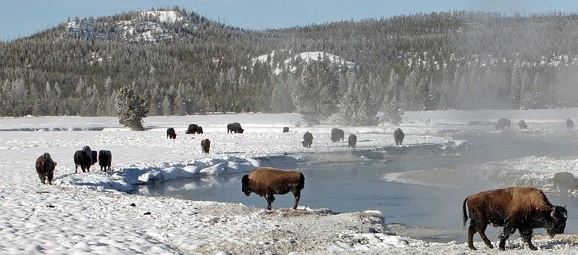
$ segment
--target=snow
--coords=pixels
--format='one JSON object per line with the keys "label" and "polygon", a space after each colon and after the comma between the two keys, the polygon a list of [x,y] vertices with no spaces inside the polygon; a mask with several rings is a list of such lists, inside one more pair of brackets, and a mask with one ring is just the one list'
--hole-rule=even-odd
{"label": "snow", "polygon": [[160,22],[171,23],[175,23],[175,22],[183,20],[183,17],[176,11],[145,11],[141,12],[142,17],[143,16],[153,16],[158,17],[158,18]]}
{"label": "snow", "polygon": [[[316,209],[301,207],[296,210],[280,208],[268,211],[239,204],[182,200],[171,198],[139,196],[126,193],[139,184],[185,178],[245,172],[260,164],[256,158],[283,155],[297,158],[316,153],[351,150],[343,143],[331,143],[329,137],[330,129],[335,125],[304,127],[298,114],[249,114],[177,116],[145,118],[145,132],[135,132],[119,126],[116,118],[48,117],[0,118],[0,152],[2,156],[0,168],[0,254],[254,254],[259,253],[292,254],[462,254],[470,252],[464,243],[431,243],[396,235],[389,231],[380,212],[374,211],[336,213],[328,209]],[[466,142],[444,137],[441,130],[470,127],[437,111],[429,113],[406,113],[402,128],[406,134],[405,146],[437,146],[442,147],[465,146]],[[88,144],[94,150],[107,149],[113,152],[113,173],[101,173],[93,167],[91,173],[74,173],[73,152]],[[519,172],[531,179],[548,178],[556,166],[575,172],[576,159],[531,158],[516,159],[506,164],[519,165]],[[391,134],[396,126],[383,125],[378,127],[343,127],[346,133],[356,133],[359,138],[358,149],[373,149],[386,147],[394,143]],[[551,254],[565,254],[576,253],[576,236],[563,234],[555,239],[536,237],[535,245]],[[57,163],[54,185],[41,185],[33,167],[33,161],[44,152],[49,152]],[[521,241],[513,239],[502,254],[535,254],[520,246]],[[227,134],[225,124],[239,121],[247,131],[243,134]],[[300,143],[304,131],[313,132],[314,139],[312,148],[303,148]],[[187,125],[193,123],[203,126],[205,134],[184,135]],[[212,141],[210,154],[201,154],[200,141],[206,138]],[[165,131],[167,127],[174,127],[177,131],[177,140],[166,140]],[[481,254],[492,252],[478,242]],[[290,133],[281,133],[284,126],[290,127]],[[545,121],[546,125],[553,125],[557,122]],[[431,118],[431,124],[424,123],[426,118]],[[46,130],[38,133],[25,130]],[[82,130],[78,131],[52,131],[48,130]],[[476,112],[471,116],[485,116]]]}
{"label": "snow", "polygon": [[[348,61],[341,57],[333,54],[321,51],[310,51],[308,52],[302,52],[291,57],[283,61],[283,66],[278,66],[274,68],[273,73],[277,75],[281,73],[283,69],[288,68],[291,72],[295,72],[297,68],[295,65],[295,61],[300,58],[302,62],[307,64],[313,61],[323,61],[326,57],[330,63],[343,67],[347,67],[349,69],[353,69],[356,65],[354,62]],[[254,66],[256,62],[267,63],[267,59],[271,59],[275,56],[276,52],[274,49],[270,54],[266,54],[262,55],[256,57],[251,60],[252,65]]]}

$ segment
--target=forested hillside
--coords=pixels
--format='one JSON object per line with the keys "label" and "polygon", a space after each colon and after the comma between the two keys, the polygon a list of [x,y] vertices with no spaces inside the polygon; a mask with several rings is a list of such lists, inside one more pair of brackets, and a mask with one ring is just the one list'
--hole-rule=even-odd
{"label": "forested hillside", "polygon": [[302,112],[313,122],[334,115],[350,125],[370,124],[376,112],[383,110],[392,121],[403,110],[459,109],[506,109],[578,106],[578,99],[574,96],[578,90],[578,15],[554,13],[522,17],[483,13],[455,12],[410,15],[376,20],[349,21],[273,30],[255,31],[232,27],[209,20],[191,11],[175,8],[125,13],[108,17],[74,19],[32,36],[0,44],[0,116],[43,115],[72,115],[99,116],[115,114],[113,97],[121,87],[132,87],[149,101],[149,115],[181,115],[215,111]]}

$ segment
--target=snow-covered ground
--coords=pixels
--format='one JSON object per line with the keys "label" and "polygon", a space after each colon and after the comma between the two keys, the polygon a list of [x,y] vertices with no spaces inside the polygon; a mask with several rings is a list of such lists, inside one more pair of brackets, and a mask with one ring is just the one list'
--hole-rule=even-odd
{"label": "snow-covered ground", "polygon": [[[47,132],[9,131],[0,132],[0,184],[0,254],[215,254],[221,252],[237,254],[325,254],[329,253],[418,254],[462,254],[470,252],[464,243],[431,243],[393,235],[379,212],[372,211],[335,214],[329,209],[314,209],[302,207],[298,210],[278,209],[267,211],[238,204],[194,201],[132,195],[124,193],[136,184],[202,175],[223,174],[248,171],[260,163],[254,158],[288,154],[297,158],[314,153],[348,150],[346,143],[331,144],[329,137],[331,126],[304,127],[299,115],[236,114],[232,115],[206,115],[179,117],[157,117],[144,119],[149,131],[133,132],[119,126],[116,118],[51,117],[0,118],[0,130],[64,129],[68,130],[98,128],[104,131],[51,131]],[[460,143],[442,135],[446,130],[471,128],[455,119],[435,117],[437,112],[427,116],[420,113],[406,113],[406,122],[401,126],[406,134],[405,144],[412,147],[427,144],[455,145]],[[73,153],[88,144],[93,150],[107,149],[112,151],[114,173],[103,174],[99,172],[74,174]],[[355,133],[358,137],[358,150],[380,148],[393,144],[393,126],[375,127],[344,127],[346,134]],[[49,152],[58,164],[55,173],[55,185],[41,185],[34,170],[34,160],[44,152]],[[567,254],[578,253],[576,236],[559,236],[555,240],[536,238],[536,245],[547,250],[549,254]],[[185,126],[193,122],[204,127],[205,135],[184,135]],[[243,134],[227,134],[225,126],[230,122],[240,122],[247,131]],[[532,253],[519,246],[519,240],[513,240],[504,254]],[[313,132],[314,139],[312,148],[303,148],[300,142],[305,131]],[[199,142],[206,137],[212,141],[210,155],[202,155]],[[178,132],[177,140],[166,140],[165,129],[173,126]],[[281,133],[283,125],[290,127],[290,133]],[[485,253],[491,252],[480,244],[476,245]],[[427,118],[431,119],[431,124],[424,123]],[[558,123],[551,121],[551,127]],[[538,122],[526,120],[530,124]]]}

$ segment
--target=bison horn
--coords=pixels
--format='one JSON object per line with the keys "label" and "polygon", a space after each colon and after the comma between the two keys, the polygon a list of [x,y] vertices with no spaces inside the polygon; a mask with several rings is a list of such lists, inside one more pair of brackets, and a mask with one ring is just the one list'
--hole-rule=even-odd
{"label": "bison horn", "polygon": [[555,213],[555,209],[553,209],[550,215],[552,218],[556,219]]}

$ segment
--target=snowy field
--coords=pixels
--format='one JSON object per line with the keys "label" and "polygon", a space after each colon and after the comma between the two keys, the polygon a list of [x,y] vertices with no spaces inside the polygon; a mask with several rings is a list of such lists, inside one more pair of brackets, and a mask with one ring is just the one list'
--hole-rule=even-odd
{"label": "snowy field", "polygon": [[[228,115],[204,115],[180,117],[153,117],[145,119],[146,132],[133,132],[121,127],[115,118],[46,117],[0,118],[0,172],[0,254],[288,254],[366,253],[375,254],[472,254],[464,243],[431,243],[395,235],[389,230],[380,213],[375,211],[355,212],[337,214],[328,209],[300,207],[297,211],[286,209],[265,210],[238,204],[193,201],[132,195],[126,193],[139,184],[202,176],[247,172],[260,164],[256,159],[284,155],[297,158],[326,152],[350,150],[345,143],[331,143],[329,138],[332,125],[306,127],[298,114],[232,114]],[[549,111],[521,111],[447,112],[407,113],[401,127],[406,134],[405,147],[439,144],[444,147],[459,146],[465,142],[445,136],[484,129],[499,117],[511,117],[515,127],[510,131],[522,135],[548,135],[564,130],[563,121],[568,117],[577,119],[578,109]],[[503,164],[516,169],[511,178],[529,184],[550,188],[545,180],[560,168],[576,174],[576,159],[530,157],[481,165],[479,173],[489,169],[501,170]],[[107,149],[113,152],[113,173],[94,172],[74,174],[73,153],[88,144],[93,150]],[[394,145],[392,134],[395,126],[343,127],[346,134],[355,133],[358,137],[358,150],[372,150]],[[577,240],[575,235],[561,235],[554,239],[535,237],[535,244],[549,254],[578,254]],[[49,152],[57,163],[54,186],[41,185],[34,170],[34,160],[44,152]],[[421,177],[414,172],[415,177],[400,174],[383,177],[389,181],[414,182],[429,185],[444,185]],[[507,246],[510,250],[499,254],[536,254],[520,246],[520,240],[513,239]],[[243,134],[226,134],[226,123],[240,122],[247,131]],[[203,125],[204,135],[183,135],[187,125],[192,123]],[[302,148],[301,142],[304,131],[314,133],[312,148]],[[206,138],[211,139],[211,154],[201,154],[200,141]],[[166,140],[165,129],[173,126],[177,132],[177,140]],[[531,128],[526,131],[517,131],[518,118],[524,118]],[[482,253],[497,252],[477,243]],[[467,125],[471,120],[481,121],[481,125]],[[290,133],[281,133],[284,126],[290,127]]]}

